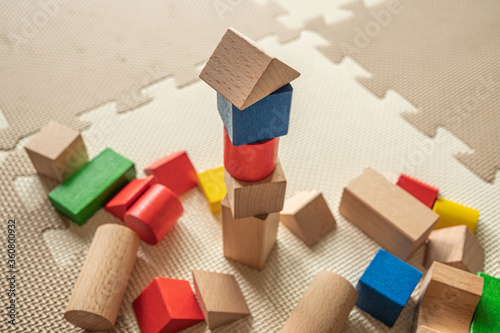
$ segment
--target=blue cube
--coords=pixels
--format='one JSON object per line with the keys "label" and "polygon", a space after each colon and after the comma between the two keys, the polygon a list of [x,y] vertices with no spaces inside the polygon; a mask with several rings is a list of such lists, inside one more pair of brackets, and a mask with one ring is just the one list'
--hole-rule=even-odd
{"label": "blue cube", "polygon": [[359,297],[356,305],[361,309],[365,311],[391,328],[396,321],[410,297],[416,286],[422,276],[422,272],[382,249],[380,249],[375,256],[361,277],[356,287],[359,293]]}
{"label": "blue cube", "polygon": [[217,92],[217,104],[219,113],[233,145],[238,146],[274,138],[288,134],[288,132],[291,104],[293,88],[290,84],[287,84],[244,110],[240,110]]}

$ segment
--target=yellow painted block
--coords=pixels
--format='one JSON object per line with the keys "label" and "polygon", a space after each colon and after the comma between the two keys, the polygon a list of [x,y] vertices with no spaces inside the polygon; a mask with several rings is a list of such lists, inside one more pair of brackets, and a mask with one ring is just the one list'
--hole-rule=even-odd
{"label": "yellow painted block", "polygon": [[198,185],[200,189],[204,194],[208,202],[209,207],[212,213],[215,214],[221,211],[221,207],[220,203],[226,194],[227,192],[224,179],[224,166],[216,168],[207,170],[198,174],[198,178],[199,182]]}
{"label": "yellow painted block", "polygon": [[475,233],[479,217],[479,211],[448,200],[443,198],[438,198],[435,202],[433,207],[433,211],[437,213],[440,217],[436,224],[434,229],[438,229],[448,227],[460,225],[466,225],[471,232]]}

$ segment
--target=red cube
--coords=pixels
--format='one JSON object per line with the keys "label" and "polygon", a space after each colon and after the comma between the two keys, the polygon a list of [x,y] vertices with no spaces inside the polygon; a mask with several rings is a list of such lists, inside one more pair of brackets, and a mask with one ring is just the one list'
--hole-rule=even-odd
{"label": "red cube", "polygon": [[438,189],[424,183],[405,174],[401,174],[397,184],[399,186],[405,190],[427,206],[432,209],[433,206],[438,194]]}

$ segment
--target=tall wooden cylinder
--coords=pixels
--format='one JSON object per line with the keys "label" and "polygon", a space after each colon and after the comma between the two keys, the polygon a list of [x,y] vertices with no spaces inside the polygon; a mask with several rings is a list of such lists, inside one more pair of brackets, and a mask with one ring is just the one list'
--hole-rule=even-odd
{"label": "tall wooden cylinder", "polygon": [[140,244],[140,240],[136,233],[127,227],[114,224],[106,224],[97,228],[94,238],[70,299],[64,315],[65,319],[75,326],[90,330],[105,331],[112,329],[115,323],[119,310],[135,261],[137,252]]}
{"label": "tall wooden cylinder", "polygon": [[325,271],[320,271],[315,276],[313,280],[306,290],[280,333],[318,333],[322,332],[329,333],[337,333],[341,331],[346,321],[358,298],[358,294],[355,288],[344,278],[336,273]]}

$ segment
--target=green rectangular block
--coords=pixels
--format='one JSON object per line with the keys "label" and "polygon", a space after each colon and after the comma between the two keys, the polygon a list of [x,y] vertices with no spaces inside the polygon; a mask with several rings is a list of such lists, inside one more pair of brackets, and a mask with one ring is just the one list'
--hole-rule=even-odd
{"label": "green rectangular block", "polygon": [[79,225],[83,224],[97,211],[120,191],[127,183],[135,177],[136,172],[133,162],[117,153],[110,148],[106,148],[97,156],[86,164],[72,176],[49,193],[49,198],[52,204],[57,211],[71,219]]}
{"label": "green rectangular block", "polygon": [[470,328],[470,333],[500,332],[500,279],[491,276],[481,272],[476,274],[484,278],[483,291],[482,296],[476,308]]}

